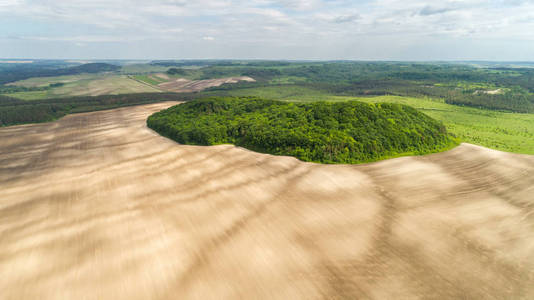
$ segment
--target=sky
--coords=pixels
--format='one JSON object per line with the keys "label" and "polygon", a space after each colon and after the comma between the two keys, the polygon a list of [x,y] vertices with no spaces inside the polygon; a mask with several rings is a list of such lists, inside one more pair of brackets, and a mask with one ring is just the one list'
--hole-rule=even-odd
{"label": "sky", "polygon": [[401,0],[195,0],[0,0],[0,58],[83,59],[231,59],[356,60],[466,60],[534,61],[534,0],[443,0],[437,1]]}

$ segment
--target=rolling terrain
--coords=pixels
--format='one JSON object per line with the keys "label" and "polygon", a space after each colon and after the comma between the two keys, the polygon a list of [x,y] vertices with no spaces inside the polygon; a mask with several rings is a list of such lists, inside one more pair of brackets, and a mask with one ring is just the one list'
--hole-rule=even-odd
{"label": "rolling terrain", "polygon": [[51,123],[0,128],[0,299],[259,299],[532,299],[534,295],[534,156],[501,152],[467,144],[439,154],[399,158],[365,165],[324,165],[302,162],[293,158],[255,153],[229,145],[207,147],[178,145],[145,127],[146,117],[175,103],[169,102],[105,111],[70,115]]}
{"label": "rolling terrain", "polygon": [[[78,96],[90,96],[111,95],[141,93],[174,92],[179,93],[198,92],[211,87],[216,87],[226,84],[232,84],[242,82],[254,82],[255,80],[248,76],[217,78],[213,79],[195,80],[168,76],[163,73],[156,74],[131,76],[133,75],[99,74],[85,74],[50,77],[36,77],[14,82],[5,86],[10,86],[30,88],[41,88],[41,90],[33,91],[24,91],[4,94],[8,96],[24,100],[37,100],[55,98],[60,98]],[[48,87],[55,84],[61,84],[57,87]]]}
{"label": "rolling terrain", "polygon": [[89,96],[110,95],[134,93],[148,93],[161,92],[161,89],[137,81],[132,79],[126,75],[80,74],[82,75],[73,75],[53,77],[37,77],[15,82],[10,84],[11,86],[28,87],[26,88],[39,87],[46,87],[54,84],[61,83],[61,86],[47,89],[42,91],[28,92],[19,92],[6,95],[25,100],[34,100],[78,96]]}

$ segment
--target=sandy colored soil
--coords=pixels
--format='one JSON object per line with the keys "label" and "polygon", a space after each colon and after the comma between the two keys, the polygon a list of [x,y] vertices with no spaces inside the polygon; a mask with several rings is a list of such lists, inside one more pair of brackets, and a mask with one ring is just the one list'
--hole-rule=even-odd
{"label": "sandy colored soil", "polygon": [[203,90],[207,88],[214,87],[229,83],[237,83],[241,81],[251,82],[255,81],[252,77],[243,76],[241,77],[232,77],[216,79],[200,80],[190,80],[181,78],[171,81],[159,84],[157,86],[167,91],[176,92],[192,92],[199,91]]}
{"label": "sandy colored soil", "polygon": [[59,94],[63,93],[65,94],[77,96],[94,96],[116,94],[162,92],[158,89],[129,78],[123,75],[124,76],[112,76],[89,81],[84,84],[72,86],[61,87],[55,90],[54,93]]}
{"label": "sandy colored soil", "polygon": [[473,93],[473,94],[477,95],[475,94],[482,94],[480,93],[494,95],[498,94],[502,94],[503,93],[502,89],[497,89],[495,90],[491,90],[487,91],[483,90],[478,90]]}
{"label": "sandy colored soil", "polygon": [[365,165],[323,165],[300,162],[293,158],[264,155],[227,145],[211,147],[182,146],[160,136],[145,127],[146,116],[172,104],[164,103],[67,116],[55,123],[0,128],[0,299],[406,299],[534,299],[534,157],[499,152],[465,143],[449,152],[420,157],[406,157]]}
{"label": "sandy colored soil", "polygon": [[137,81],[125,75],[117,75],[105,76],[101,74],[82,74],[80,75],[74,75],[51,77],[37,77],[10,83],[10,85],[30,87],[48,86],[53,83],[65,83],[64,86],[54,88],[49,91],[50,97],[56,96],[60,97],[71,96],[94,96],[110,94],[142,93],[161,92],[157,87]]}
{"label": "sandy colored soil", "polygon": [[160,79],[167,80],[171,79],[170,78],[167,74],[163,73],[156,73],[158,74],[154,74],[154,76]]}

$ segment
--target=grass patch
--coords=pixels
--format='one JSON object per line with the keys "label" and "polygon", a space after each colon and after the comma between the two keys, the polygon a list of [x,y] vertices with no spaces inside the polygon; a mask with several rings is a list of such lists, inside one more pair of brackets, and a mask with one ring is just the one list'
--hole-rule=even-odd
{"label": "grass patch", "polygon": [[263,98],[276,100],[305,101],[323,101],[332,96],[332,95],[309,87],[296,85],[280,85],[278,86],[270,86],[249,88],[232,90],[228,90],[228,95],[237,97],[246,96],[254,96]]}
{"label": "grass patch", "polygon": [[157,85],[163,82],[165,82],[165,80],[160,79],[154,76],[148,75],[135,75],[132,77],[136,80],[144,82],[151,85]]}
{"label": "grass patch", "polygon": [[6,94],[4,95],[8,96],[23,100],[31,101],[32,100],[36,100],[47,99],[49,96],[49,91],[44,90],[46,91],[33,91],[21,92]]}
{"label": "grass patch", "polygon": [[272,84],[292,84],[300,82],[305,82],[306,80],[307,79],[303,77],[291,76],[280,76],[282,77],[277,77],[272,79],[270,82]]}
{"label": "grass patch", "polygon": [[93,79],[97,79],[102,77],[101,75],[89,74],[82,74],[78,75],[71,75],[51,77],[36,77],[18,81],[8,84],[11,85],[27,87],[41,87],[48,86],[55,83],[69,83],[78,81],[82,80]]}

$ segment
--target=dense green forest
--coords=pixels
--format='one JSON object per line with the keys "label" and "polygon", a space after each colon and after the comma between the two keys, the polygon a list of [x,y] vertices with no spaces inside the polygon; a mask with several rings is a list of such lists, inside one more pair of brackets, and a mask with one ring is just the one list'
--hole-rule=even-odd
{"label": "dense green forest", "polygon": [[163,135],[183,144],[210,145],[230,143],[256,151],[278,155],[290,155],[305,161],[328,163],[357,163],[377,160],[382,158],[410,154],[421,154],[439,151],[447,148],[455,143],[442,124],[410,107],[402,105],[385,103],[371,104],[354,101],[335,103],[322,102],[304,103],[292,103],[261,99],[256,97],[226,98],[217,97],[197,100],[173,107],[150,116],[147,121],[148,126]]}
{"label": "dense green forest", "polygon": [[161,93],[150,93],[148,94],[134,94],[112,95],[75,97],[52,99],[29,101],[25,101],[5,96],[0,95],[0,126],[6,126],[19,124],[45,122],[55,120],[70,113],[74,113],[101,110],[125,106],[145,104],[163,101],[173,101],[194,99],[195,95],[191,94]]}

